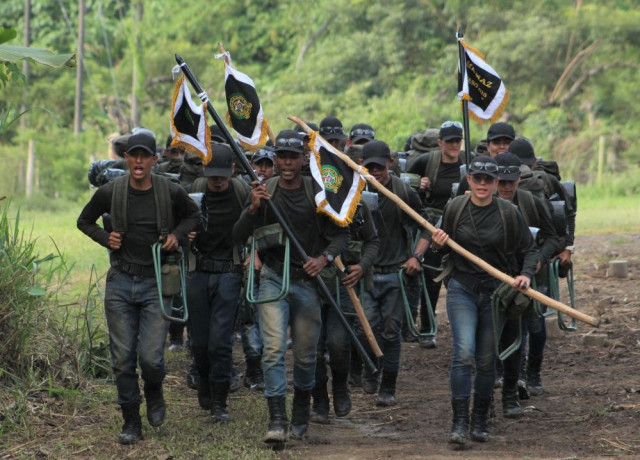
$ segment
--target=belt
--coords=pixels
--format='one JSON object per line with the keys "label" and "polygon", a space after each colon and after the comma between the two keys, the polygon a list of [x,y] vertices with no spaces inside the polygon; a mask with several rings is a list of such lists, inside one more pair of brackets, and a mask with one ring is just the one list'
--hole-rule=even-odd
{"label": "belt", "polygon": [[232,260],[219,260],[204,258],[198,258],[196,262],[196,270],[205,272],[214,273],[222,273],[237,272],[241,272],[241,265],[235,265]]}
{"label": "belt", "polygon": [[[290,274],[290,278],[294,280],[310,280],[311,278],[302,267],[297,267],[290,264],[289,270]],[[270,259],[264,263],[281,276],[282,276],[284,267],[284,263],[279,261]]]}
{"label": "belt", "polygon": [[153,277],[155,276],[155,270],[153,266],[139,265],[140,264],[129,263],[122,260],[116,260],[111,263],[111,267],[117,269],[117,270],[134,276]]}
{"label": "belt", "polygon": [[451,277],[461,284],[471,290],[478,293],[483,292],[492,292],[500,285],[499,281],[493,278],[489,279],[482,279],[466,273],[460,272],[455,272],[455,274]]}
{"label": "belt", "polygon": [[386,274],[395,273],[399,272],[402,267],[401,265],[396,265],[392,266],[382,266],[374,267],[373,270],[373,274]]}

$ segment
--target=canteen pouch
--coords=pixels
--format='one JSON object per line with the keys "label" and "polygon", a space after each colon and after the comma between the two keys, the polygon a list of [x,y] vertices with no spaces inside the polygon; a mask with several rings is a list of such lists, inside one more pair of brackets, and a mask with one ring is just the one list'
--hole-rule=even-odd
{"label": "canteen pouch", "polygon": [[180,271],[177,258],[173,256],[167,258],[161,266],[161,268],[162,296],[167,297],[179,294],[181,291],[181,286]]}
{"label": "canteen pouch", "polygon": [[492,294],[491,298],[493,302],[498,302],[498,306],[501,313],[510,319],[516,319],[522,315],[527,310],[531,304],[531,299],[521,292],[514,289],[510,284],[503,282]]}
{"label": "canteen pouch", "polygon": [[279,223],[275,223],[268,225],[259,227],[254,230],[253,236],[255,240],[257,250],[260,252],[269,249],[284,246],[284,233]]}

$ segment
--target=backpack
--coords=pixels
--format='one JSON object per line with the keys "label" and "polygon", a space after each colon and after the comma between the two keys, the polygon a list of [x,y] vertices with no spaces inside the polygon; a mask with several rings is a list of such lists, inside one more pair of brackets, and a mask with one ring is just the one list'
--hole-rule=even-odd
{"label": "backpack", "polygon": [[554,176],[560,181],[562,180],[560,175],[558,163],[556,161],[548,160],[541,160],[536,162],[535,170],[542,171],[546,173]]}
{"label": "backpack", "polygon": [[[156,205],[156,219],[159,235],[164,238],[169,234],[173,226],[173,218],[171,201],[170,196],[170,181],[163,177],[152,173],[151,175],[153,192]],[[113,181],[113,187],[110,214],[111,223],[113,231],[123,234],[127,232],[128,201],[128,195],[129,173],[119,177]]]}
{"label": "backpack", "polygon": [[521,168],[521,176],[519,186],[522,190],[528,191],[542,199],[546,199],[547,180],[546,173],[538,170],[531,170],[528,166],[524,165]]}
{"label": "backpack", "polygon": [[532,227],[540,227],[540,218],[535,202],[534,198],[532,193],[525,190],[518,189],[516,192],[517,199],[519,208],[527,226]]}
{"label": "backpack", "polygon": [[[236,199],[240,207],[243,208],[249,196],[251,191],[251,187],[243,180],[236,177],[231,177],[231,181]],[[192,193],[206,193],[206,189],[207,177],[199,177],[193,182],[192,187]]]}

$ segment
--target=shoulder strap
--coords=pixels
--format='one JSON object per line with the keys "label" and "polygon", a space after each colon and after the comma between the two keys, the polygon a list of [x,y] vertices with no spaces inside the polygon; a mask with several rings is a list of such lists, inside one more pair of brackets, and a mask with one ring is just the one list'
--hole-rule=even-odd
{"label": "shoulder strap", "polygon": [[525,190],[520,190],[516,190],[518,204],[524,219],[528,227],[529,226],[538,227],[540,223],[540,219],[536,205],[534,199],[533,194]]}
{"label": "shoulder strap", "polygon": [[515,236],[518,230],[517,213],[515,205],[508,201],[496,197],[496,199],[500,213],[505,237],[504,242],[504,250],[505,254],[513,253],[515,241]]}
{"label": "shoulder strap", "polygon": [[317,207],[315,200],[315,193],[313,189],[313,180],[311,177],[307,176],[303,176],[302,178],[306,196],[310,203],[312,204],[313,208]]}
{"label": "shoulder strap", "polygon": [[160,236],[164,237],[170,233],[173,225],[173,219],[169,185],[170,181],[166,178],[155,174],[151,174],[156,208],[156,214],[158,229]]}
{"label": "shoulder strap", "polygon": [[207,178],[205,177],[200,177],[196,179],[195,179],[193,183],[192,184],[192,193],[206,193],[206,188]]}
{"label": "shoulder strap", "polygon": [[463,210],[467,204],[470,199],[470,194],[466,194],[454,198],[448,205],[448,211],[446,214],[445,228],[447,228],[451,237],[455,237],[455,233],[458,225],[459,219]]}
{"label": "shoulder strap", "polygon": [[240,207],[242,209],[251,191],[251,187],[243,180],[237,177],[232,177],[231,181],[233,184],[234,193]]}
{"label": "shoulder strap", "polygon": [[277,177],[279,176],[276,176],[269,179],[268,179],[266,183],[267,191],[272,197],[276,190],[279,178]]}
{"label": "shoulder strap", "polygon": [[110,212],[113,231],[123,234],[127,231],[128,199],[128,190],[129,174],[126,174],[117,178],[113,182],[113,186]]}
{"label": "shoulder strap", "polygon": [[431,189],[435,185],[437,177],[437,173],[441,162],[441,155],[442,155],[440,151],[435,151],[427,153],[428,157],[423,177],[428,177],[431,184]]}
{"label": "shoulder strap", "polygon": [[406,203],[408,203],[408,192],[406,188],[407,184],[401,179],[394,175],[390,175],[392,183],[392,189],[393,193],[397,195]]}

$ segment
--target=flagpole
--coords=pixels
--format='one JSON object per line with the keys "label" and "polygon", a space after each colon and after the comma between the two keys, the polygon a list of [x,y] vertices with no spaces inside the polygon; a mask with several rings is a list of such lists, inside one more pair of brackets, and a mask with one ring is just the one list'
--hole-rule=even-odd
{"label": "flagpole", "polygon": [[[380,183],[371,175],[366,172],[366,169],[352,161],[350,157],[335,148],[327,143],[327,146],[331,148],[332,152],[340,157],[347,165],[360,174],[381,193],[394,202],[405,212],[422,226],[432,233],[437,229],[434,226],[416,212],[410,206]],[[524,290],[518,289],[528,296],[546,305],[592,326],[599,327],[599,321],[592,317],[570,307],[531,288]],[[514,285],[514,278],[502,272],[467,250],[449,238],[446,243],[451,249],[472,262],[494,277],[510,285]],[[306,123],[297,117],[293,116],[287,118],[302,127],[304,131],[308,133],[310,129]]]}
{"label": "flagpole", "polygon": [[[464,131],[465,159],[466,171],[469,171],[469,166],[471,158],[471,148],[469,130],[468,100],[464,99],[462,101],[463,127]],[[465,77],[466,61],[466,55],[463,47],[459,39],[464,37],[462,28],[460,28],[457,33],[459,53],[459,74],[460,82]]]}
{"label": "flagpole", "polygon": [[[225,125],[209,101],[207,96],[184,60],[180,55],[175,54],[175,59],[184,75],[189,81],[200,99],[206,104],[208,111],[220,129],[240,162],[250,177],[252,181],[259,181],[258,176],[250,165],[245,155],[239,148]],[[321,277],[316,275],[315,279],[320,289],[338,317],[343,326],[350,336],[363,360],[372,373],[377,372],[377,368],[360,342],[352,328]],[[304,249],[299,242],[296,236],[286,222],[280,211],[273,200],[265,200],[278,221],[294,249],[302,260],[306,263],[309,258]]]}

